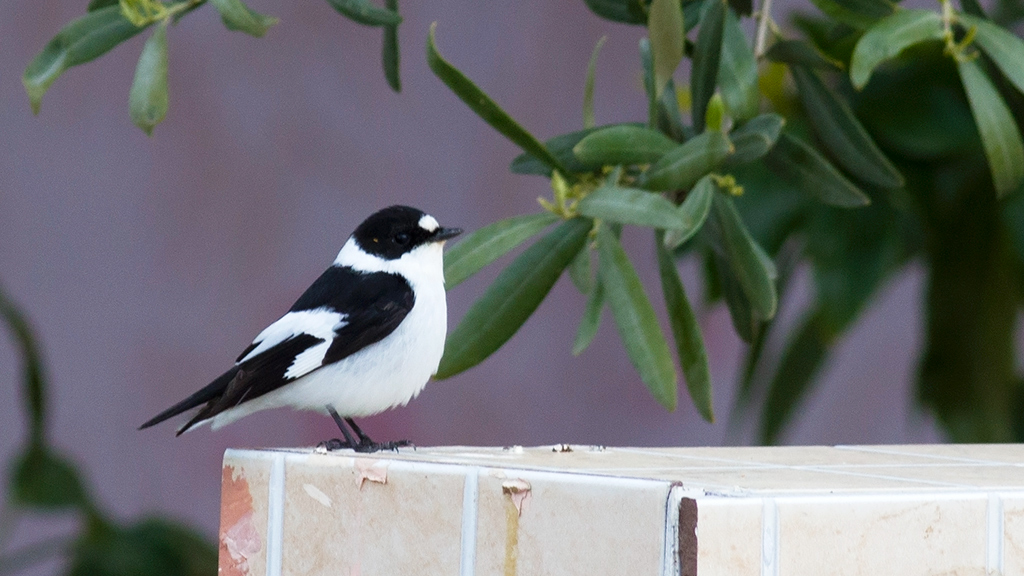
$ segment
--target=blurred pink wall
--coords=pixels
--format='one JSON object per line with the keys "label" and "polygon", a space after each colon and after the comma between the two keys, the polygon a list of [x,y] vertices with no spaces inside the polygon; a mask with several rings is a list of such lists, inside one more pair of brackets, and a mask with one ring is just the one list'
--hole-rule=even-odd
{"label": "blurred pink wall", "polygon": [[[203,8],[169,31],[171,111],[150,139],[131,124],[127,109],[128,88],[144,35],[58,80],[45,98],[41,115],[33,118],[19,80],[26,63],[64,23],[84,13],[86,0],[69,3],[5,0],[0,6],[0,279],[31,317],[44,345],[51,383],[53,441],[83,463],[102,500],[126,517],[158,509],[214,533],[218,520],[219,462],[226,447],[311,445],[336,433],[329,418],[283,410],[256,415],[212,434],[207,428],[175,439],[173,424],[138,432],[137,425],[217,376],[265,324],[277,318],[332,259],[360,219],[388,203],[408,203],[434,214],[443,224],[474,229],[498,219],[538,209],[535,198],[550,194],[546,179],[509,174],[507,164],[519,151],[477,118],[428,71],[423,54],[428,25],[437,20],[439,49],[541,139],[580,127],[583,74],[594,42],[608,34],[598,67],[596,110],[599,123],[644,119],[637,50],[640,29],[611,24],[590,14],[581,2],[403,2],[401,96],[389,92],[379,66],[380,31],[346,22],[322,1],[291,3],[252,2],[253,7],[282,19],[261,41],[224,30],[213,8]],[[628,361],[608,314],[593,346],[578,359],[569,355],[583,300],[564,279],[521,332],[489,361],[451,380],[431,383],[411,406],[363,421],[374,438],[408,438],[421,445],[456,444],[490,445],[572,443],[619,445],[706,445],[748,443],[754,438],[752,423],[726,426],[741,349],[723,306],[700,312],[712,363],[718,424],[701,422],[681,386],[680,409],[668,414],[651,399]],[[804,444],[933,442],[939,439],[931,420],[913,408],[911,384],[919,341],[921,272],[915,270],[887,286],[839,351],[785,441]],[[23,439],[17,358],[7,336],[0,340],[0,456],[7,460]],[[454,325],[498,271],[498,265],[450,293],[450,325]],[[661,298],[647,235],[627,234],[627,249],[641,261],[652,300]],[[694,262],[682,267],[691,296],[701,294]],[[790,312],[806,298],[805,280],[785,304]]]}

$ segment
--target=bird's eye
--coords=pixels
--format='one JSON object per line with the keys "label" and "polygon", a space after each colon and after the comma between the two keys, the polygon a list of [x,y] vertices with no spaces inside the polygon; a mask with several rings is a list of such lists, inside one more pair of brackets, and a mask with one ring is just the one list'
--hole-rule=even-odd
{"label": "bird's eye", "polygon": [[411,239],[410,235],[405,233],[399,233],[394,236],[394,242],[400,245],[405,245],[409,243]]}

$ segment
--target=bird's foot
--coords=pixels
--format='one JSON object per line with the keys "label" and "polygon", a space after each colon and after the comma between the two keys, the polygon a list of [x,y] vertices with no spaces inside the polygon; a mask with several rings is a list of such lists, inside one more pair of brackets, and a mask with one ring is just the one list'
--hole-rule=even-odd
{"label": "bird's foot", "polygon": [[359,444],[353,447],[356,452],[365,453],[371,453],[385,450],[389,450],[397,452],[400,447],[415,447],[409,440],[403,440],[384,442],[374,442],[365,437]]}
{"label": "bird's foot", "polygon": [[353,448],[352,444],[347,441],[336,438],[319,442],[316,447],[317,450],[322,450],[328,452],[349,448]]}

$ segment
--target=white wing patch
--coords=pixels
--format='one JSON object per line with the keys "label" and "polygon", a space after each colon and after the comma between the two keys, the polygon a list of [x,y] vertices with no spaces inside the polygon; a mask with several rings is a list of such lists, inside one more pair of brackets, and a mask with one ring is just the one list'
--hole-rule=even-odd
{"label": "white wing patch", "polygon": [[332,339],[328,339],[298,354],[283,376],[288,379],[296,379],[322,366],[324,358],[332,343]]}
{"label": "white wing patch", "polygon": [[[257,346],[235,364],[241,364],[270,349],[288,339],[301,334],[307,334],[323,340],[328,348],[336,330],[347,324],[346,315],[323,307],[312,310],[289,312],[262,331],[252,342]],[[296,357],[296,362],[310,352],[318,349],[325,344],[317,344]],[[320,361],[326,353],[326,347],[320,355]],[[295,365],[289,368],[289,374],[294,369]]]}

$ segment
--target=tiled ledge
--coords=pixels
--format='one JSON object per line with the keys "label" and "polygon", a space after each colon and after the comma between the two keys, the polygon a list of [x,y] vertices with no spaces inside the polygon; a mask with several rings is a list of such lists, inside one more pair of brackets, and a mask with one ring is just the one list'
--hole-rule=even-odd
{"label": "tiled ledge", "polygon": [[1024,575],[1024,445],[927,445],[758,448],[605,448],[578,446],[523,448],[424,448],[366,455],[343,451],[328,454],[305,450],[228,450],[224,458],[220,545],[220,576],[337,575],[665,575],[706,576],[901,575]]}

